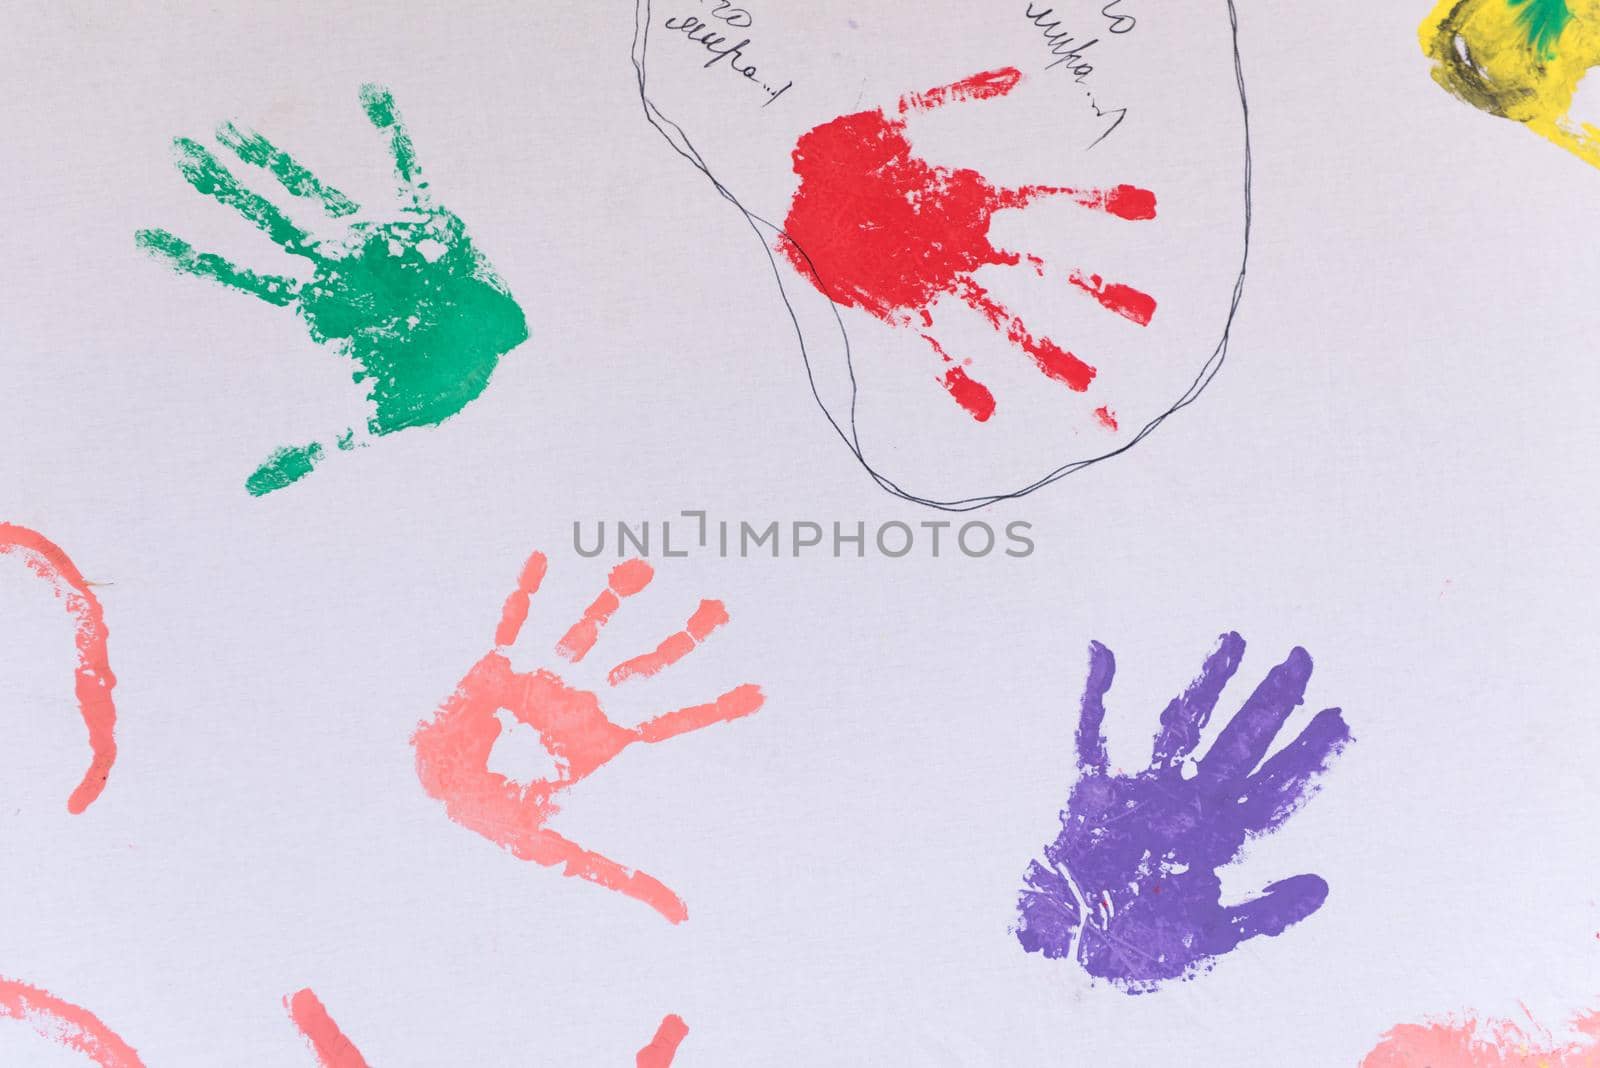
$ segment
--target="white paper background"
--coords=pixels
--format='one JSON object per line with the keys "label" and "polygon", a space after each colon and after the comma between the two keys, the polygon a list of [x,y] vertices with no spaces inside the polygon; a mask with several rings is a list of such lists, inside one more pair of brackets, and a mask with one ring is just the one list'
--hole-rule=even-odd
{"label": "white paper background", "polygon": [[[594,654],[606,663],[652,644],[706,595],[727,601],[734,623],[618,715],[641,715],[753,680],[769,698],[754,718],[627,754],[573,792],[556,826],[571,838],[658,876],[688,901],[690,922],[673,928],[639,903],[517,860],[449,821],[416,784],[407,737],[488,647],[500,602],[530,548],[553,556],[529,632],[528,665],[596,591],[606,565],[571,553],[573,520],[665,518],[695,507],[727,519],[904,522],[939,518],[876,489],[817,412],[771,277],[745,224],[643,121],[628,55],[631,3],[10,5],[0,18],[6,232],[3,274],[0,517],[44,531],[103,587],[122,751],[105,794],[81,817],[64,811],[88,755],[71,690],[71,624],[42,585],[13,563],[0,566],[0,974],[40,985],[99,1014],[153,1066],[312,1064],[279,999],[310,985],[374,1065],[626,1065],[668,1011],[690,1024],[679,1065],[1354,1065],[1390,1025],[1464,1007],[1559,1022],[1600,993],[1594,861],[1598,477],[1595,231],[1600,175],[1522,130],[1469,109],[1431,84],[1415,36],[1427,3],[1240,4],[1241,44],[1253,111],[1256,226],[1248,285],[1228,363],[1205,397],[1132,452],[982,517],[1035,525],[1032,558],[666,560]],[[1021,950],[1008,932],[1023,866],[1053,834],[1071,782],[1070,738],[1090,638],[1118,654],[1109,728],[1116,760],[1137,765],[1159,710],[1228,628],[1251,642],[1225,711],[1295,643],[1317,660],[1305,712],[1339,704],[1357,736],[1315,801],[1225,877],[1241,896],[1280,876],[1314,870],[1333,887],[1326,907],[1282,937],[1250,942],[1201,979],[1137,999]],[[392,86],[438,199],[460,215],[525,310],[533,339],[504,359],[489,391],[444,428],[391,436],[259,501],[240,484],[271,449],[347,425],[352,398],[344,363],[313,346],[292,314],[163,269],[134,250],[133,231],[155,225],[264,270],[278,265],[268,242],[177,177],[168,145],[231,117],[256,127],[361,200],[387,193],[383,148],[356,103],[364,81]],[[918,4],[916,18],[1015,42],[1023,4]],[[81,1064],[9,1022],[0,1026],[4,1064]],[[912,16],[818,1],[815,21]],[[1149,18],[1217,17],[1200,3]]]}

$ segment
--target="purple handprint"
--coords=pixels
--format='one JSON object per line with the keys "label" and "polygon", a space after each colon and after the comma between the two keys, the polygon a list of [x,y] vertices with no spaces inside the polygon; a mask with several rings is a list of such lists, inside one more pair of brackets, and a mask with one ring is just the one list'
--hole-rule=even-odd
{"label": "purple handprint", "polygon": [[1315,779],[1352,738],[1338,708],[1323,709],[1292,743],[1262,763],[1267,749],[1303,696],[1313,666],[1308,652],[1297,647],[1268,674],[1187,777],[1182,765],[1197,745],[1223,688],[1239,667],[1246,642],[1236,633],[1227,633],[1196,678],[1162,713],[1149,768],[1135,775],[1110,775],[1102,726],[1116,665],[1111,650],[1093,641],[1076,742],[1080,776],[1061,815],[1062,833],[1027,870],[1016,933],[1025,950],[1058,959],[1073,955],[1092,976],[1108,979],[1133,994],[1155,991],[1164,980],[1189,978],[1251,936],[1277,934],[1316,911],[1326,899],[1329,885],[1318,875],[1303,874],[1269,884],[1259,897],[1233,906],[1223,906],[1217,869],[1237,858],[1247,838],[1277,829],[1315,790]]}

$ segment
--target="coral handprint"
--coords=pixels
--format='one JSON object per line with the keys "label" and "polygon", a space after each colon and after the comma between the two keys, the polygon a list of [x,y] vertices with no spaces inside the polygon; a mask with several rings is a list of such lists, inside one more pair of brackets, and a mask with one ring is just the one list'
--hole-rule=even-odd
{"label": "coral handprint", "polygon": [[[262,136],[225,123],[217,132],[217,140],[245,164],[267,170],[291,195],[315,203],[330,220],[346,220],[341,236],[317,240],[274,203],[249,189],[203,145],[186,137],[175,140],[177,169],[196,190],[238,211],[287,253],[308,261],[312,274],[308,281],[246,270],[215,254],[201,252],[166,230],[140,230],[137,245],[184,273],[210,279],[274,305],[292,307],[317,343],[329,344],[354,364],[353,380],[366,384],[372,410],[362,427],[340,431],[330,443],[340,449],[351,449],[358,438],[442,423],[483,393],[500,358],[528,337],[524,314],[471,240],[460,218],[434,203],[389,91],[369,84],[360,94],[367,117],[388,139],[402,202],[398,217],[382,221],[367,218],[349,197],[328,185]],[[326,454],[327,442],[281,447],[246,480],[247,491],[259,497],[303,478]]]}
{"label": "coral handprint", "polygon": [[[417,773],[426,792],[443,803],[450,818],[507,849],[519,858],[548,866],[564,865],[564,875],[583,878],[648,904],[674,924],[688,918],[683,901],[653,876],[628,868],[562,837],[546,824],[560,810],[556,798],[635,743],[653,743],[755,713],[765,701],[759,688],[751,683],[735,687],[709,703],[666,712],[629,729],[614,722],[604,713],[598,693],[573,687],[552,671],[515,672],[505,652],[517,639],[547,568],[546,556],[535,551],[525,565],[516,588],[505,602],[493,649],[475,665],[435,715],[413,734]],[[557,644],[557,653],[575,665],[584,659],[623,600],[639,594],[654,577],[646,561],[632,558],[611,569],[607,585]],[[704,599],[682,629],[668,636],[655,650],[618,663],[606,676],[612,688],[632,678],[651,676],[683,658],[729,620],[722,603]],[[502,709],[535,732],[558,770],[544,778],[523,784],[489,768],[490,755],[502,730],[496,713]]]}
{"label": "coral handprint", "polygon": [[[978,421],[987,421],[996,409],[995,397],[942,346],[934,333],[933,305],[943,296],[961,300],[1030,357],[1043,374],[1077,392],[1087,391],[1096,371],[1087,361],[1046,337],[1036,337],[1018,317],[999,304],[973,276],[982,266],[1029,264],[1043,276],[1047,267],[1038,256],[995,248],[988,234],[996,211],[1022,208],[1043,197],[1060,196],[1125,220],[1155,219],[1157,198],[1150,191],[1125,184],[1102,190],[1036,185],[998,189],[976,170],[932,165],[916,154],[907,135],[907,117],[960,101],[982,101],[1009,94],[1023,78],[1016,68],[1002,68],[922,93],[905,94],[894,117],[881,108],[843,116],[803,134],[793,152],[793,169],[800,179],[777,247],[801,274],[825,296],[843,306],[859,308],[889,324],[917,329],[946,366],[941,381],[954,400]],[[1151,321],[1157,302],[1143,291],[1073,267],[1065,277],[1105,307],[1142,327]]]}
{"label": "coral handprint", "polygon": [[1327,882],[1311,873],[1270,883],[1258,898],[1224,906],[1217,869],[1236,859],[1248,838],[1264,835],[1281,825],[1314,791],[1317,777],[1352,738],[1338,708],[1320,711],[1293,742],[1262,762],[1274,739],[1303,697],[1313,667],[1310,655],[1298,648],[1271,670],[1187,776],[1183,769],[1245,649],[1242,637],[1226,633],[1191,685],[1163,711],[1149,767],[1135,775],[1111,774],[1102,726],[1116,663],[1109,648],[1091,643],[1089,671],[1076,738],[1080,775],[1061,818],[1061,834],[1027,870],[1016,933],[1025,950],[1054,958],[1074,957],[1092,976],[1108,979],[1132,993],[1150,992],[1166,980],[1191,977],[1249,937],[1278,934],[1316,911],[1328,896]]}

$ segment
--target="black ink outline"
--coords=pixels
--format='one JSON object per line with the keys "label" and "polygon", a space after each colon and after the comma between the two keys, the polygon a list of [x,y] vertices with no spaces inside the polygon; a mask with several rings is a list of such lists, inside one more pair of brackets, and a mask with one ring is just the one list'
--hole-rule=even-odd
{"label": "black ink outline", "polygon": [[872,467],[863,455],[856,423],[857,382],[854,373],[849,338],[836,302],[824,292],[841,336],[851,392],[848,432],[821,399],[806,341],[783,281],[783,275],[762,228],[790,244],[806,261],[816,279],[822,279],[802,247],[780,227],[745,207],[716,177],[681,127],[659,110],[647,95],[646,61],[652,0],[636,0],[636,19],[631,56],[637,76],[639,96],[646,119],[678,154],[702,172],[721,196],[741,212],[761,242],[798,340],[812,394],[830,424],[864,469],[882,489],[905,500],[944,511],[969,512],[1003,501],[1022,498],[1075,472],[1129,451],[1171,416],[1194,402],[1223,366],[1247,275],[1252,225],[1252,162],[1248,104],[1238,40],[1238,18],[1234,0],[1226,0],[1230,24],[1235,76],[1239,94],[1244,137],[1244,225],[1241,264],[1221,338],[1190,386],[1168,410],[1151,420],[1128,442],[1099,456],[1070,462],[1018,490],[946,501],[935,500],[910,493]]}

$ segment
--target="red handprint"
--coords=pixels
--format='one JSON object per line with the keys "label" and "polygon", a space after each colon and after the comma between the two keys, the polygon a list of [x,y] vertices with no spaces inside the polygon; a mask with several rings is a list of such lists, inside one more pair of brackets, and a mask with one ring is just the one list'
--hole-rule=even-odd
{"label": "red handprint", "polygon": [[38,532],[14,524],[0,523],[0,557],[19,552],[29,569],[49,584],[77,621],[76,640],[78,664],[75,674],[75,691],[88,733],[92,756],[90,766],[68,800],[68,812],[80,814],[103,792],[117,752],[114,735],[116,714],[111,692],[117,681],[108,664],[107,633],[102,607],[79,570],[58,546]]}
{"label": "red handprint", "polygon": [[[992,392],[969,376],[931,333],[934,302],[950,295],[969,305],[1031,358],[1043,373],[1077,392],[1086,391],[1096,372],[1093,366],[1049,339],[1034,336],[1019,318],[995,301],[972,274],[983,266],[1028,263],[1043,277],[1046,264],[1036,256],[994,248],[988,237],[996,211],[1023,207],[1044,196],[1064,196],[1087,208],[1130,220],[1152,220],[1157,212],[1154,193],[1129,185],[1096,190],[1036,185],[998,189],[974,169],[938,167],[913,154],[905,116],[957,101],[994,99],[1012,91],[1022,79],[1020,71],[1009,66],[923,93],[902,96],[896,117],[878,109],[843,116],[803,134],[793,152],[793,169],[800,178],[778,247],[802,275],[834,303],[862,309],[891,325],[915,327],[948,367],[940,380],[954,399],[978,421],[987,420],[996,408]],[[1151,321],[1157,302],[1149,294],[1074,268],[1066,277],[1106,308],[1143,327]],[[1107,408],[1100,409],[1102,421],[1113,423]]]}
{"label": "red handprint", "polygon": [[[418,776],[427,794],[443,802],[450,817],[524,859],[548,866],[565,865],[564,874],[583,878],[647,903],[674,924],[688,918],[684,903],[659,880],[584,849],[545,825],[559,809],[555,798],[636,742],[657,742],[756,712],[765,700],[758,686],[747,684],[732,689],[710,703],[667,712],[630,729],[608,719],[595,693],[571,687],[551,671],[515,672],[503,651],[516,640],[548,566],[544,555],[535,551],[525,565],[516,589],[506,600],[492,650],[475,665],[429,723],[422,724],[413,736]],[[573,663],[581,662],[622,600],[643,591],[654,571],[644,560],[632,559],[615,566],[607,586],[557,644],[557,652]],[[502,708],[535,731],[559,769],[553,776],[522,785],[488,768],[489,755],[502,729],[495,713]],[[682,630],[670,635],[656,650],[618,664],[607,676],[611,687],[635,676],[650,676],[681,659],[729,619],[721,602],[704,599]]]}

